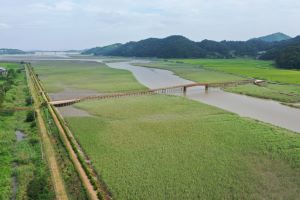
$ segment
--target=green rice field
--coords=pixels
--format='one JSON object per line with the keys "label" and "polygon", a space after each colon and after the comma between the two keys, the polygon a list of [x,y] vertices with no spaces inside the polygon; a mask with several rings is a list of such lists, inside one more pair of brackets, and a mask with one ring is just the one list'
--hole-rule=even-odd
{"label": "green rice field", "polygon": [[215,70],[232,74],[242,76],[249,77],[266,80],[276,82],[286,83],[293,84],[300,84],[300,70],[288,70],[275,68],[272,61],[266,61],[246,59],[181,59],[176,61],[203,67],[209,69]]}
{"label": "green rice field", "polygon": [[273,84],[267,83],[269,84],[264,84],[260,86],[259,86],[253,84],[241,85],[234,87],[225,88],[226,91],[257,97],[267,99],[271,99],[286,103],[295,103],[300,102],[300,86],[287,85]]}
{"label": "green rice field", "polygon": [[170,70],[179,76],[196,82],[205,82],[209,83],[216,82],[222,82],[235,81],[252,78],[256,78],[281,82],[287,84],[282,84],[270,83],[259,86],[249,84],[235,87],[226,88],[225,90],[231,92],[262,98],[275,100],[286,103],[295,103],[300,102],[300,85],[296,85],[300,79],[300,71],[290,70],[283,70],[277,69],[272,66],[272,62],[266,61],[261,61],[246,59],[226,59],[221,60],[215,59],[211,60],[207,59],[185,59],[181,60],[176,60],[176,62],[164,61],[158,61],[147,63],[139,63],[135,65],[140,66],[158,68]]}
{"label": "green rice field", "polygon": [[157,61],[156,62],[144,63],[136,63],[135,65],[139,66],[155,68],[164,69],[174,72],[177,75],[183,78],[194,81],[198,82],[207,83],[230,82],[231,81],[245,80],[245,78],[238,76],[211,70],[206,70],[200,67],[194,65],[181,63]]}
{"label": "green rice field", "polygon": [[67,117],[66,119],[73,133],[91,159],[93,164],[115,199],[298,199],[300,190],[300,135],[286,130],[235,115],[214,107],[180,97],[156,95],[155,96],[131,97],[93,102],[82,102],[75,106],[88,112],[93,116],[87,117]]}
{"label": "green rice field", "polygon": [[133,90],[140,90],[146,88],[139,84],[131,73],[125,70],[118,70],[109,68],[105,64],[93,62],[69,61],[41,61],[33,63],[35,70],[39,76],[43,83],[47,91],[53,93],[62,91],[67,88],[76,89],[94,90],[94,91],[106,93],[107,92],[115,92]]}

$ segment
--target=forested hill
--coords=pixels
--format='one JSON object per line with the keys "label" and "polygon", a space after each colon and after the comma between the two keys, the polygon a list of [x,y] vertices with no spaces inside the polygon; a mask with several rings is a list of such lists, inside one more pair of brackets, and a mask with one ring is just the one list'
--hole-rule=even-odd
{"label": "forested hill", "polygon": [[283,33],[277,32],[279,33],[276,33],[260,37],[251,39],[252,40],[259,40],[267,42],[278,42],[291,39],[291,37]]}
{"label": "forested hill", "polygon": [[275,44],[274,47],[261,56],[261,59],[268,60],[275,60],[278,66],[282,68],[300,69],[300,36],[295,37],[295,38],[278,43]]}
{"label": "forested hill", "polygon": [[103,47],[97,47],[90,49],[87,50],[82,53],[82,54],[86,55],[90,54],[97,55],[107,55],[114,50],[122,45],[123,44],[117,43],[115,44],[110,45]]}
{"label": "forested hill", "polygon": [[208,40],[204,40],[200,42],[195,42],[188,39],[182,36],[171,36],[163,39],[151,38],[147,39],[136,42],[129,42],[125,44],[121,45],[120,44],[94,48],[83,52],[83,54],[89,54],[109,56],[145,57],[170,58],[231,58],[237,56],[256,56],[259,51],[264,51],[270,49],[271,45],[267,42],[261,41],[255,41],[257,40],[243,42],[241,41],[225,41],[219,42]]}
{"label": "forested hill", "polygon": [[299,59],[299,50],[300,40],[300,36],[291,39],[281,38],[280,41],[271,42],[269,37],[273,37],[274,40],[279,40],[274,38],[277,34],[268,36],[269,41],[263,41],[267,38],[262,36],[263,39],[253,39],[246,41],[223,41],[219,42],[210,40],[204,40],[200,42],[196,42],[182,36],[174,35],[176,36],[171,36],[161,39],[155,38],[151,38],[135,42],[129,42],[125,44],[115,44],[103,47],[93,48],[82,53],[84,54],[88,54],[108,56],[140,57],[172,58],[224,58],[247,57],[271,60],[276,60],[278,67],[291,68],[300,68]]}
{"label": "forested hill", "polygon": [[21,51],[23,50],[13,49],[6,49],[2,48],[4,49],[0,49],[0,55],[3,54],[24,54],[27,52]]}

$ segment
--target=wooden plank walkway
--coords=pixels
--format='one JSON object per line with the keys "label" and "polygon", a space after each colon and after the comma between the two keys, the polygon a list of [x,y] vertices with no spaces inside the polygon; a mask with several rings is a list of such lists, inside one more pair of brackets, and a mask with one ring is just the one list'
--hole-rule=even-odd
{"label": "wooden plank walkway", "polygon": [[195,83],[189,84],[179,85],[168,87],[153,89],[142,91],[137,91],[118,93],[109,94],[105,95],[91,96],[74,99],[70,99],[55,101],[50,101],[49,103],[54,106],[59,107],[69,106],[70,105],[84,101],[91,100],[97,100],[108,99],[124,97],[131,96],[140,96],[158,94],[177,94],[179,93],[186,94],[187,90],[187,88],[203,86],[206,92],[207,91],[209,87],[227,87],[233,85],[237,85],[253,83],[256,81],[251,79],[252,80],[247,80],[231,82],[217,83]]}

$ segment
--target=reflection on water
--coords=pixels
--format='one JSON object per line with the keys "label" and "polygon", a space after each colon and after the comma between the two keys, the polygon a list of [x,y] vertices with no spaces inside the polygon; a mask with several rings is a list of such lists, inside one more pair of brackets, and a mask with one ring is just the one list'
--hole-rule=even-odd
{"label": "reflection on water", "polygon": [[[153,68],[139,67],[131,65],[129,62],[122,62],[118,63],[105,63],[110,67],[120,69],[125,69],[131,71],[139,82],[151,89],[153,89],[163,87],[168,87],[176,85],[187,84],[193,83],[194,82],[179,77],[175,75],[171,72],[167,70],[155,69]],[[141,61],[138,62],[141,63]]]}
{"label": "reflection on water", "polygon": [[[271,100],[267,100],[236,94],[225,92],[219,89],[210,88],[208,92],[205,92],[203,87],[196,87],[192,88],[189,88],[187,92],[187,97],[194,100],[218,107],[231,112],[239,114],[241,116],[248,117],[279,126],[293,131],[300,132],[300,109],[292,108]],[[122,62],[120,63],[106,63],[110,67],[120,69],[125,69],[131,71],[139,82],[152,89],[177,85],[193,83],[192,81],[186,80],[175,75],[171,72],[167,70],[156,69],[136,66],[131,65],[130,62]]]}
{"label": "reflection on water", "polygon": [[[188,98],[198,101],[221,108],[225,110],[233,112],[245,117],[250,117],[264,122],[269,123],[298,132],[300,132],[300,109],[288,107],[280,104],[280,103],[270,100],[265,100],[242,95],[230,93],[217,89],[210,89],[206,94],[203,87],[197,87],[195,88],[189,88],[187,94]],[[119,62],[117,63],[106,63],[109,67],[120,69],[125,69],[131,71],[139,82],[152,89],[177,85],[193,83],[192,81],[186,80],[175,75],[171,72],[167,70],[156,69],[134,66],[129,63],[131,62]],[[86,57],[72,57],[68,58],[54,57],[49,57],[34,55],[28,56],[0,56],[0,60],[69,60],[103,62],[103,59]],[[138,62],[142,62],[140,59]]]}
{"label": "reflection on water", "polygon": [[26,137],[25,133],[21,132],[23,131],[18,130],[17,129],[15,133],[16,135],[17,142],[19,142],[25,139],[25,135]]}
{"label": "reflection on water", "polygon": [[[14,173],[12,179],[12,198],[10,199],[14,200],[16,199],[18,190],[18,186],[17,171],[18,165],[15,161],[13,164]],[[26,136],[25,133],[19,130],[16,130],[15,133],[17,142],[20,142],[25,139]]]}

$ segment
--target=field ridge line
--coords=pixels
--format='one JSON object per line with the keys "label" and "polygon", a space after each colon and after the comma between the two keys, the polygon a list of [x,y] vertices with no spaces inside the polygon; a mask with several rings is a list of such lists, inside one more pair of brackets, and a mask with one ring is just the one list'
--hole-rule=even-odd
{"label": "field ridge line", "polygon": [[43,149],[50,171],[52,180],[54,187],[56,199],[61,200],[67,200],[69,199],[66,191],[62,176],[61,175],[56,158],[55,152],[48,134],[47,131],[46,126],[43,119],[41,114],[41,110],[39,108],[38,102],[39,102],[32,84],[33,84],[31,78],[29,78],[28,70],[26,67],[26,74],[29,88],[34,99],[34,106],[36,114],[38,124],[41,136],[41,138],[43,145]]}
{"label": "field ridge line", "polygon": [[65,131],[63,127],[63,124],[60,123],[59,119],[52,106],[50,105],[49,100],[44,89],[42,85],[36,76],[33,72],[31,65],[29,64],[28,68],[29,67],[32,74],[32,78],[34,78],[39,89],[41,95],[44,100],[47,107],[57,127],[64,144],[72,162],[87,192],[88,196],[91,200],[98,200],[98,194],[91,182],[82,165],[80,162],[78,157],[71,144],[70,140],[69,140]]}
{"label": "field ridge line", "polygon": [[79,143],[74,136],[72,132],[68,126],[64,119],[55,107],[53,107],[53,109],[57,116],[59,120],[61,120],[64,127],[66,133],[69,138],[70,141],[75,145],[76,145],[77,151],[79,155],[77,156],[82,156],[82,157],[88,168],[89,172],[93,177],[96,182],[97,186],[98,187],[102,197],[106,200],[114,199],[112,197],[112,196],[105,183],[98,175],[98,174],[92,164],[85,161],[90,160],[86,153],[85,153],[83,149]]}

